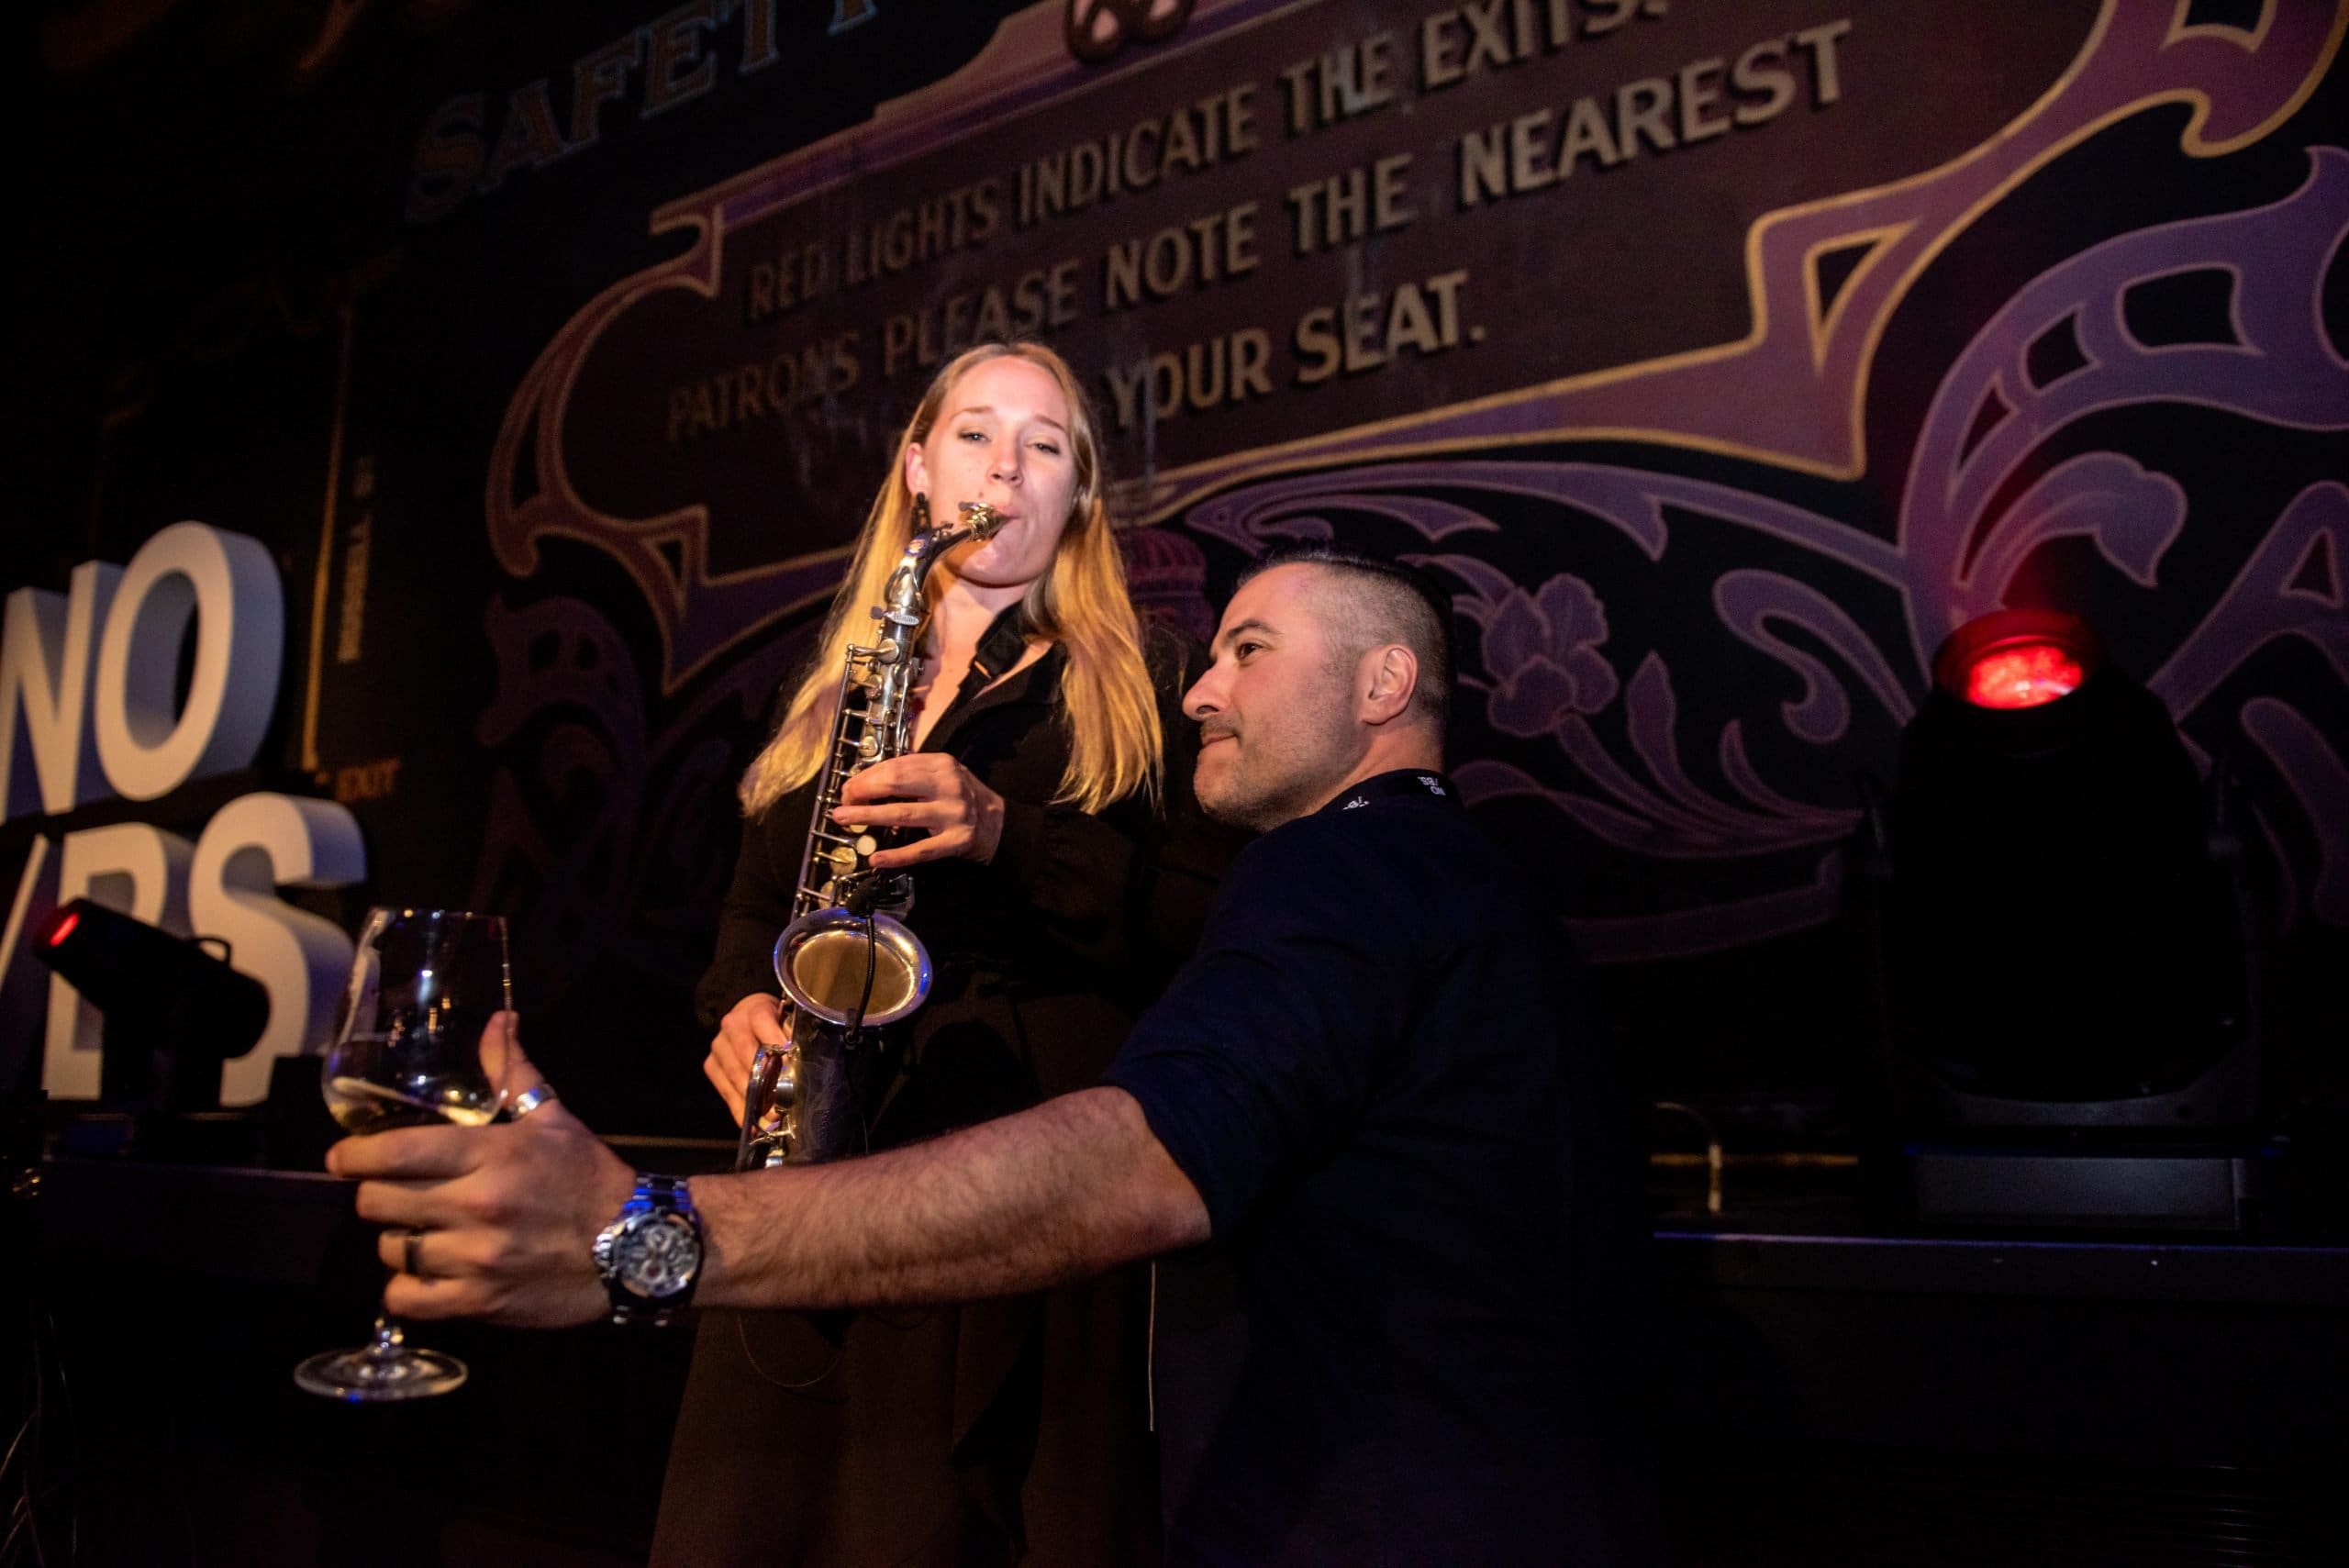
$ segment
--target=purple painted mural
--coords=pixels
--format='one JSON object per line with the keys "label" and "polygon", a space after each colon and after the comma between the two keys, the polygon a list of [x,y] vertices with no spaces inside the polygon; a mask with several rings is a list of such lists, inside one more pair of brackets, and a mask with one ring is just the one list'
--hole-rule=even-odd
{"label": "purple painted mural", "polygon": [[[1657,1016],[1637,976],[1820,932],[1839,919],[1859,773],[1886,777],[1941,637],[1977,614],[2078,595],[2175,713],[2199,759],[2251,760],[2274,923],[2341,922],[2349,813],[2336,717],[2349,634],[2336,573],[2344,496],[2338,462],[2308,462],[2283,503],[2260,517],[2173,474],[2149,415],[2191,408],[2244,432],[2349,430],[2349,373],[2323,304],[2349,228],[2349,152],[2323,143],[2263,150],[2266,171],[2299,160],[2289,190],[2211,209],[2038,237],[2029,274],[1970,244],[2059,191],[2108,177],[2099,143],[2128,127],[2182,163],[2240,156],[2292,122],[2340,48],[2338,7],[2268,6],[2255,29],[2193,21],[2182,6],[2112,4],[2093,9],[2073,56],[1987,136],[1884,182],[1758,212],[1750,228],[1692,230],[1744,272],[1749,328],[1720,344],[1543,379],[1537,340],[1497,364],[1520,384],[1263,446],[1191,447],[1173,468],[1144,452],[1128,546],[1141,602],[1204,631],[1218,586],[1248,557],[1286,539],[1327,539],[1411,558],[1452,584],[1464,652],[1461,781],[1471,800],[1522,838],[1587,957],[1625,973],[1625,994]],[[612,417],[596,391],[597,355],[643,356],[631,319],[663,290],[727,298],[734,233],[778,213],[859,211],[853,171],[896,167],[1089,80],[1050,34],[1012,30],[981,63],[853,133],[666,207],[653,220],[699,236],[678,260],[615,285],[564,327],[511,404],[489,488],[492,536],[507,568],[528,577],[548,536],[581,538],[627,567],[661,628],[666,685],[723,670],[656,734],[632,711],[600,719],[602,766],[641,747],[632,776],[673,773],[715,706],[751,721],[785,664],[771,628],[804,624],[838,572],[830,551],[724,573],[709,567],[724,497],[631,517],[600,501],[584,432]],[[596,860],[618,885],[678,818],[678,805],[609,787],[598,831],[630,851]],[[522,792],[501,786],[483,873],[547,853]],[[2280,639],[2318,651],[2337,688],[2271,687],[2254,672]],[[1250,32],[1272,8],[1200,5],[1185,39],[1197,51]],[[505,734],[529,725],[525,703],[572,704],[549,675],[507,676]],[[1201,76],[1149,57],[1124,62],[1137,102]],[[841,416],[870,442],[887,428],[883,407],[843,397]],[[1756,1003],[1770,1029],[1799,1028],[1794,995]],[[1834,984],[1831,953],[1800,960],[1801,984]],[[1081,358],[1097,332],[1081,320],[1054,337]],[[1858,17],[1843,67],[1857,72],[1872,17]],[[1941,340],[1940,355],[1893,354],[1920,335]],[[643,919],[690,926],[689,900]],[[2210,551],[2181,551],[2182,537],[2224,531]],[[2210,557],[2232,562],[2224,584],[2200,576]],[[584,765],[546,747],[532,766]]]}
{"label": "purple painted mural", "polygon": [[[125,6],[59,5],[43,38],[61,115],[96,132],[168,43],[245,73],[251,113],[223,122],[165,93],[153,115],[205,129],[72,207],[95,255],[130,246],[128,217],[195,237],[189,285],[136,319],[57,268],[62,318],[116,321],[102,352],[60,334],[50,362],[83,363],[101,450],[52,510],[90,521],[24,553],[18,575],[46,588],[190,514],[269,539],[295,610],[273,784],[340,795],[368,835],[374,894],[511,912],[525,993],[591,1111],[655,1122],[702,1115],[685,991],[704,958],[736,830],[732,788],[821,609],[906,407],[962,342],[1004,330],[1050,340],[1085,373],[1105,431],[1137,601],[1203,637],[1241,567],[1274,543],[1320,538],[1418,562],[1451,590],[1463,657],[1454,768],[1477,812],[1514,843],[1590,959],[1653,1084],[1682,1099],[1836,1093],[1869,1047],[1846,886],[1865,777],[1887,785],[1942,637],[2001,606],[2074,608],[2167,706],[2205,773],[2233,781],[2281,1017],[2309,1040],[2338,1031],[2349,942],[2349,150],[2343,137],[2345,0],[2069,0],[1994,8],[1894,0],[1573,0],[1499,6],[1408,0],[1075,0],[958,8],[578,6],[544,27],[472,5]],[[348,188],[303,217],[201,183],[195,165],[268,169],[284,189]],[[1,872],[56,824],[8,825]]]}

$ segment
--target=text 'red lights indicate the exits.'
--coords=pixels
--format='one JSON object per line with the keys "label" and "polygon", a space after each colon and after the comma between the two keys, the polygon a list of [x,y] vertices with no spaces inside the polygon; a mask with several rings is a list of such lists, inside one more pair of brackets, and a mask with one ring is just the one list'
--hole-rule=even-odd
{"label": "text 'red lights indicate the exits.'", "polygon": [[2082,662],[2068,649],[2050,639],[1994,648],[1976,657],[1966,671],[1965,698],[1976,706],[1998,709],[2015,709],[2039,706],[2067,695],[2080,685],[2086,675]]}

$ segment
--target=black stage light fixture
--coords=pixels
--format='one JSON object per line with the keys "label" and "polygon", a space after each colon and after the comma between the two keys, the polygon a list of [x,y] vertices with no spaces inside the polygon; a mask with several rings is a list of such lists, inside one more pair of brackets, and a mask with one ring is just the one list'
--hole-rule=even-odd
{"label": "black stage light fixture", "polygon": [[2206,787],[2163,704],[2113,663],[2087,622],[2060,611],[2001,610],[1959,628],[1935,655],[1934,688],[1901,739],[1899,788],[1879,851],[1888,867],[1877,947],[1898,1126],[1911,1132],[1918,1210],[1926,1218],[2233,1228],[2255,1172],[2244,1162],[2258,1087],[2257,979],[2246,889],[2221,803],[2221,767]]}
{"label": "black stage light fixture", "polygon": [[[84,897],[62,905],[35,940],[33,952],[104,1015],[100,1103],[159,1118],[218,1108],[222,1064],[250,1051],[267,1027],[271,1005],[262,983],[228,965],[218,939],[183,939]],[[222,955],[207,951],[206,943],[221,946]]]}

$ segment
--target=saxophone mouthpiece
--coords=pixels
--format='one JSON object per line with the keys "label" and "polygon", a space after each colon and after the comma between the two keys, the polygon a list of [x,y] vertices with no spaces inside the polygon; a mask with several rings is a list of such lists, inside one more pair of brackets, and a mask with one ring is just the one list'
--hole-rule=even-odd
{"label": "saxophone mouthpiece", "polygon": [[983,542],[990,539],[1000,527],[1002,520],[1000,514],[984,503],[965,502],[960,504],[959,509],[963,524],[970,528],[975,539]]}

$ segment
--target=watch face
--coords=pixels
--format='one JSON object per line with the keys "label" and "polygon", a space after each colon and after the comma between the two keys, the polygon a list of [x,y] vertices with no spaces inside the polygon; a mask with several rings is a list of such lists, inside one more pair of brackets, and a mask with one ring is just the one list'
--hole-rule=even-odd
{"label": "watch face", "polygon": [[618,1282],[632,1295],[654,1301],[679,1295],[691,1282],[700,1261],[701,1247],[694,1225],[680,1214],[662,1212],[627,1229],[617,1246]]}

